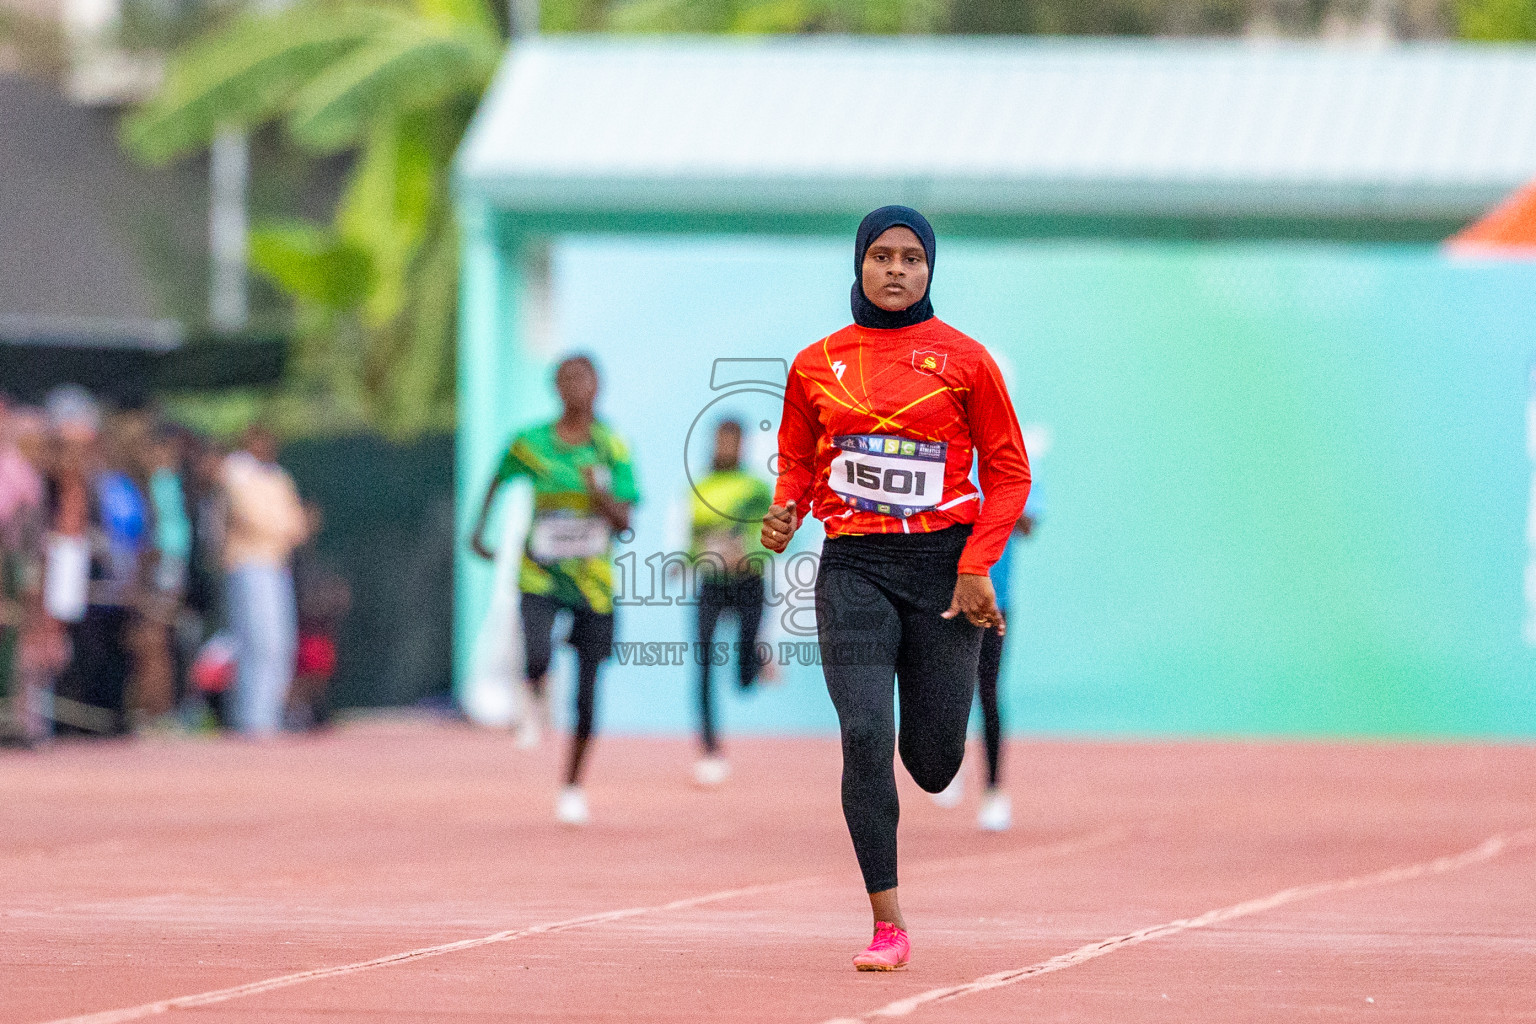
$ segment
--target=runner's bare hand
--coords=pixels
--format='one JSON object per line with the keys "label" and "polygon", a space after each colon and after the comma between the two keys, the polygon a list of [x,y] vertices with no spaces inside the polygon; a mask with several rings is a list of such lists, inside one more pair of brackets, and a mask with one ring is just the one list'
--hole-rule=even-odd
{"label": "runner's bare hand", "polygon": [[774,504],[764,516],[761,537],[762,545],[775,553],[784,553],[797,528],[795,509],[797,504],[792,500],[785,505]]}
{"label": "runner's bare hand", "polygon": [[949,608],[941,616],[949,620],[962,612],[973,625],[989,628],[995,628],[1000,636],[1006,632],[1006,625],[1000,610],[997,605],[995,593],[989,577],[981,574],[962,573],[957,577],[957,582]]}

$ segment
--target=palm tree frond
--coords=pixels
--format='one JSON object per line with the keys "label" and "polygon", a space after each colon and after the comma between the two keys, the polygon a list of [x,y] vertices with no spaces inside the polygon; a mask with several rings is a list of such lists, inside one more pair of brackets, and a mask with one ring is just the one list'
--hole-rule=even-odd
{"label": "palm tree frond", "polygon": [[447,27],[461,28],[499,38],[500,30],[492,9],[484,0],[414,0],[413,6],[417,14],[425,20]]}
{"label": "palm tree frond", "polygon": [[302,88],[287,126],[295,141],[314,152],[329,153],[356,145],[364,139],[372,123],[407,111],[434,106],[459,93],[479,95],[490,80],[500,56],[500,45],[495,37],[465,30],[423,32],[420,21],[377,36],[340,59]]}
{"label": "palm tree frond", "polygon": [[224,126],[250,127],[280,114],[301,86],[375,31],[382,15],[380,11],[357,7],[337,8],[307,5],[274,15],[250,15],[225,31],[183,52],[172,63],[158,96],[125,119],[121,140],[131,153],[147,163],[161,163],[205,147]]}
{"label": "palm tree frond", "polygon": [[726,30],[733,20],[736,4],[719,3],[708,0],[626,0],[613,9],[609,16],[609,24],[614,30],[622,32],[717,32]]}
{"label": "palm tree frond", "polygon": [[406,437],[429,428],[444,407],[451,408],[453,379],[450,367],[457,307],[458,240],[451,218],[445,218],[432,238],[426,244],[415,268],[414,292],[406,343],[391,380],[390,421],[394,431]]}
{"label": "palm tree frond", "polygon": [[335,219],[341,234],[369,252],[374,270],[372,288],[363,309],[364,319],[377,328],[392,322],[404,311],[410,292],[412,262],[434,214],[442,204],[444,169],[436,158],[430,137],[422,130],[420,119],[405,118],[373,127]]}
{"label": "palm tree frond", "polygon": [[[506,47],[489,0],[297,0],[298,6],[274,15],[241,17],[176,56],[160,95],[123,121],[123,145],[142,160],[163,161],[202,148],[223,129],[281,122],[297,146],[317,155],[355,149],[344,194],[328,225],[288,220],[261,223],[251,234],[248,253],[253,270],[293,299],[294,338],[285,398],[318,414],[317,424],[366,424],[398,438],[452,423],[454,326],[457,302],[458,246],[450,193],[451,159]],[[681,0],[704,8],[707,0]]]}
{"label": "palm tree frond", "polygon": [[262,224],[252,229],[249,241],[249,257],[253,269],[296,297],[331,311],[341,312],[358,307],[372,290],[373,278],[372,262],[368,252],[356,243],[340,237],[331,228],[302,221],[282,221]]}
{"label": "palm tree frond", "polygon": [[933,32],[939,30],[945,22],[950,4],[947,0],[824,0],[828,16],[828,27],[836,31],[884,34]]}
{"label": "palm tree frond", "polygon": [[780,34],[802,32],[817,18],[820,6],[811,0],[768,0],[748,4],[738,12],[731,25],[731,31],[744,34]]}
{"label": "palm tree frond", "polygon": [[1511,41],[1536,39],[1536,4],[1529,0],[1458,0],[1453,6],[1461,38],[1479,41]]}

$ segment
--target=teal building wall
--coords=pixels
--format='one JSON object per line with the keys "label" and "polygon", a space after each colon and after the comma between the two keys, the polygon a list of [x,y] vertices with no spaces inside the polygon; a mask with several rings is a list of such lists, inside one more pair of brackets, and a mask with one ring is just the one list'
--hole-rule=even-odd
{"label": "teal building wall", "polygon": [[[951,241],[941,238],[933,296],[939,316],[988,345],[1008,371],[1020,420],[1050,444],[1034,461],[1046,507],[1038,536],[1016,548],[1004,700],[1010,729],[1019,733],[1166,735],[1327,735],[1531,737],[1536,734],[1536,660],[1522,638],[1531,469],[1525,420],[1536,344],[1536,265],[1452,262],[1433,247],[1271,242]],[[714,359],[784,358],[846,323],[851,261],[843,240],[568,236],[549,249],[549,308],[532,308],[528,249],[470,216],[466,231],[458,464],[457,666],[461,682],[486,605],[490,571],[463,555],[462,538],[500,450],[513,427],[555,414],[548,367],[560,352],[590,351],[604,372],[601,413],[632,441],[645,499],[621,556],[642,572],[645,557],[667,550],[669,510],[686,492],[685,463],[704,457],[689,428],[729,413],[776,431],[777,407],[769,394],[710,387]],[[685,733],[693,726],[692,666],[637,664],[606,669],[599,716],[610,731]],[[727,732],[832,732],[836,723],[815,665],[792,664],[779,684],[742,699],[722,686]],[[621,643],[691,640],[690,608],[652,603],[621,609]],[[773,613],[793,621],[771,639],[791,642],[809,596],[803,590]]]}

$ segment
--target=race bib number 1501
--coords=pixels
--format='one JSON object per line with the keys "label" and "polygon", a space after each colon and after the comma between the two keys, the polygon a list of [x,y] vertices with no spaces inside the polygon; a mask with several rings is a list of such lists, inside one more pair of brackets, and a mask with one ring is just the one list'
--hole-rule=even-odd
{"label": "race bib number 1501", "polygon": [[847,503],[863,511],[904,518],[937,505],[941,498],[947,450],[946,442],[928,442],[888,435],[842,435],[834,438],[833,443],[839,450],[833,459],[828,484]]}

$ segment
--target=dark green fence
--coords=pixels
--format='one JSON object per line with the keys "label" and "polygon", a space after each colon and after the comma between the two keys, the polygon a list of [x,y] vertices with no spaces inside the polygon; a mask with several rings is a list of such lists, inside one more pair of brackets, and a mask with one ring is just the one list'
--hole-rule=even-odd
{"label": "dark green fence", "polygon": [[322,561],[349,581],[354,601],[338,638],[338,666],[331,692],[336,707],[400,706],[447,698],[451,688],[452,514],[452,437],[431,436],[400,447],[368,436],[303,441],[287,446],[281,460],[291,471],[304,497],[320,504],[326,518],[318,545]]}

